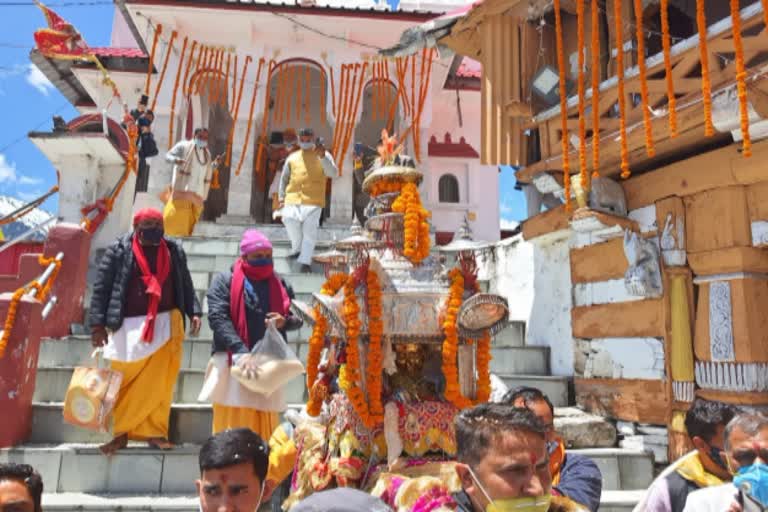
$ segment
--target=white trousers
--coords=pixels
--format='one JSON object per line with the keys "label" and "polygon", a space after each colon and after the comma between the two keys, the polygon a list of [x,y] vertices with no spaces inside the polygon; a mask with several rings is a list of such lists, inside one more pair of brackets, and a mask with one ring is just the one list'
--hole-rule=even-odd
{"label": "white trousers", "polygon": [[298,261],[300,264],[311,265],[314,251],[317,240],[317,236],[322,210],[320,206],[298,205],[286,205],[282,210],[282,220],[291,242],[291,252],[294,254],[299,253]]}

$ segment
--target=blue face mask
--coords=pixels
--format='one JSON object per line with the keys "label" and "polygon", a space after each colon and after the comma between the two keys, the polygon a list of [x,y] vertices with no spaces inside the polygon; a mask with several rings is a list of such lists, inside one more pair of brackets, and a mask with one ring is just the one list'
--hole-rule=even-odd
{"label": "blue face mask", "polygon": [[256,258],[252,259],[248,259],[247,261],[250,266],[257,267],[263,267],[268,266],[273,264],[273,259],[271,258]]}
{"label": "blue face mask", "polygon": [[768,506],[768,465],[761,463],[755,463],[749,466],[742,467],[734,478],[733,483],[737,488],[761,502],[762,506]]}

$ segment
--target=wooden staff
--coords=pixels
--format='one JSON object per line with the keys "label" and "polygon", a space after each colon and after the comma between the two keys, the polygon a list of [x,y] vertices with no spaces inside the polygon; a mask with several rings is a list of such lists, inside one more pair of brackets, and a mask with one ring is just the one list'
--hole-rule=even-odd
{"label": "wooden staff", "polygon": [[178,35],[177,31],[173,30],[165,53],[164,60],[161,72],[160,77],[156,85],[155,93],[152,99],[152,104],[150,109],[154,111],[157,103],[157,98],[160,92],[164,80],[168,65],[170,56],[173,49],[173,45],[175,40]]}
{"label": "wooden staff", "polygon": [[[178,66],[173,88],[171,106],[171,112],[169,124],[169,134],[168,138],[169,146],[169,151],[173,144],[173,132],[175,117],[176,98],[183,67],[184,59],[188,43],[188,37],[185,37],[183,43],[181,54],[179,60],[179,66]],[[189,68],[187,65],[187,72]]]}

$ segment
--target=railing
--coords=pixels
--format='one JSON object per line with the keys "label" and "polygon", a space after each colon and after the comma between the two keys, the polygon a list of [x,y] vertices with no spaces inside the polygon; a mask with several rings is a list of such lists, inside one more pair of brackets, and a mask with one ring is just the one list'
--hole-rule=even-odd
{"label": "railing", "polygon": [[[46,268],[41,275],[36,281],[41,288],[45,288],[48,281],[52,276],[55,270],[61,263],[64,257],[64,252],[59,252],[51,263]],[[45,319],[49,314],[58,301],[57,296],[51,296],[44,307],[42,314],[42,318]],[[33,299],[37,296],[39,288],[34,286],[24,295]]]}
{"label": "railing", "polygon": [[[54,186],[48,192],[18,208],[9,214],[0,219],[0,226],[16,221],[44,203],[49,198],[58,192],[58,186]],[[48,219],[39,223],[16,237],[4,243],[0,248],[0,254],[11,247],[27,239],[53,222],[56,221],[56,217],[53,216]]]}

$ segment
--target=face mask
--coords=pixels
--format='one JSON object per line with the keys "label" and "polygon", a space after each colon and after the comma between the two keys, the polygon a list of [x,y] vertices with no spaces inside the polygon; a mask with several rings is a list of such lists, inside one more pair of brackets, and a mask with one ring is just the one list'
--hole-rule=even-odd
{"label": "face mask", "polygon": [[303,142],[299,142],[299,146],[302,150],[306,151],[311,150],[315,148],[315,144],[312,142],[305,142],[301,141]]}
{"label": "face mask", "polygon": [[255,259],[251,259],[247,260],[249,265],[255,267],[264,267],[269,266],[273,264],[273,259],[271,258],[253,258]]}
{"label": "face mask", "polygon": [[551,494],[542,496],[501,499],[492,500],[479,480],[472,469],[468,468],[471,476],[488,502],[484,512],[548,512],[551,502]]}
{"label": "face mask", "polygon": [[208,142],[204,140],[199,139],[195,139],[195,143],[196,145],[199,149],[203,149],[207,147],[208,146]]}
{"label": "face mask", "polygon": [[151,244],[159,244],[165,234],[163,228],[146,228],[140,230],[141,237],[141,241]]}
{"label": "face mask", "polygon": [[711,447],[708,454],[710,459],[716,464],[727,471],[730,471],[727,463],[723,460],[720,448]]}
{"label": "face mask", "polygon": [[768,465],[761,463],[755,463],[749,466],[742,467],[734,478],[733,483],[737,488],[761,502],[762,506],[768,506]]}

